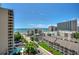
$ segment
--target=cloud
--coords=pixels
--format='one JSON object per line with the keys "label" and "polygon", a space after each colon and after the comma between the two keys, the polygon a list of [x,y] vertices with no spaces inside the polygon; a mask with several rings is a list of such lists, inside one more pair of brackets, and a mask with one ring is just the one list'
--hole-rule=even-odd
{"label": "cloud", "polygon": [[50,26],[57,26],[54,24],[55,25],[51,24],[28,24],[29,27],[34,28],[48,28]]}

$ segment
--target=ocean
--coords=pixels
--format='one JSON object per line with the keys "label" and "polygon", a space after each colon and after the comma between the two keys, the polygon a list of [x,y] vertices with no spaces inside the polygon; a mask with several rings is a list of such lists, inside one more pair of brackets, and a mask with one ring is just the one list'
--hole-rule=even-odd
{"label": "ocean", "polygon": [[[24,33],[28,31],[28,30],[35,29],[33,28],[17,28],[13,30],[15,31],[13,32],[19,32]],[[48,30],[48,28],[37,28],[45,32],[49,31]]]}

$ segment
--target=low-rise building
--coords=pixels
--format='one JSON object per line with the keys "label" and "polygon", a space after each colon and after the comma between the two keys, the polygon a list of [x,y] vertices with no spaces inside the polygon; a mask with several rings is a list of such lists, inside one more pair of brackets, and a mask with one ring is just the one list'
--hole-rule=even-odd
{"label": "low-rise building", "polygon": [[52,34],[50,35],[58,38],[59,38],[63,40],[70,40],[75,39],[74,36],[75,31],[55,31],[51,32],[44,32],[44,33],[47,37],[47,34]]}
{"label": "low-rise building", "polygon": [[48,29],[50,31],[57,31],[57,27],[55,26],[49,26]]}
{"label": "low-rise building", "polygon": [[57,31],[57,36],[64,40],[70,40],[74,38],[74,35],[75,31]]}
{"label": "low-rise building", "polygon": [[43,40],[47,42],[51,45],[51,47],[55,48],[55,49],[60,51],[62,53],[66,55],[79,55],[79,42],[74,42],[65,40],[59,39],[55,37],[43,36],[45,37],[42,37]]}

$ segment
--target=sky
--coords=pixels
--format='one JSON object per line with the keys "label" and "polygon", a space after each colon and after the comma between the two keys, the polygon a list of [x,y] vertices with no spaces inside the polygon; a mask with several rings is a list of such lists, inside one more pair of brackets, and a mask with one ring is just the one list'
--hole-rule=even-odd
{"label": "sky", "polygon": [[58,4],[54,3],[5,3],[1,5],[1,6],[5,8],[12,9],[14,10],[14,28],[37,28],[35,27],[42,28],[46,28],[51,25],[56,26],[56,24],[60,22],[67,21],[71,20],[75,18],[79,18],[79,4],[75,4],[69,3],[71,4],[64,3],[66,4],[62,3],[63,4],[59,3],[61,4],[57,3]]}

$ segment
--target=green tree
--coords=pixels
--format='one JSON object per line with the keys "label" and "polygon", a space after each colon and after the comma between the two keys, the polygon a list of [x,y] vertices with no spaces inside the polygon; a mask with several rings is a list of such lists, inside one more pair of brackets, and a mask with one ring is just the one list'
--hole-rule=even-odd
{"label": "green tree", "polygon": [[38,52],[36,51],[38,46],[33,42],[27,42],[29,43],[25,45],[26,51],[24,52],[27,52],[29,54],[36,54]]}
{"label": "green tree", "polygon": [[75,32],[77,33],[74,33],[74,38],[79,39],[79,32]]}
{"label": "green tree", "polygon": [[14,35],[14,40],[16,41],[20,41],[21,37],[21,34],[18,32],[17,31]]}

